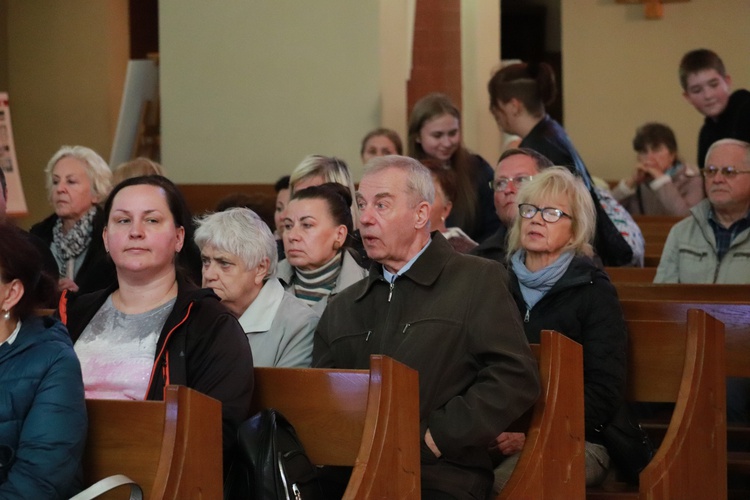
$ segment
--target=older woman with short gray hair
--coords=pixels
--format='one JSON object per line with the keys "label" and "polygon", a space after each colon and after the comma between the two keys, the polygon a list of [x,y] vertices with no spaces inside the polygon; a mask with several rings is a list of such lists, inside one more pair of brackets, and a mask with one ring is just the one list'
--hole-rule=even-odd
{"label": "older woman with short gray hair", "polygon": [[201,251],[203,287],[210,288],[221,298],[222,302],[239,321],[246,334],[252,350],[254,366],[287,367],[309,367],[311,362],[313,338],[313,333],[318,322],[319,315],[293,295],[287,292],[276,277],[277,259],[276,240],[268,227],[255,212],[245,208],[234,208],[223,212],[213,213],[198,220],[194,239]]}
{"label": "older woman with short gray hair", "polygon": [[115,277],[114,265],[107,257],[102,238],[102,231],[105,224],[100,205],[106,198],[111,188],[112,173],[106,162],[92,149],[81,146],[63,146],[52,156],[45,170],[48,196],[55,213],[31,227],[30,232],[43,240],[50,248],[59,268],[59,288],[83,293],[105,288],[114,283]]}

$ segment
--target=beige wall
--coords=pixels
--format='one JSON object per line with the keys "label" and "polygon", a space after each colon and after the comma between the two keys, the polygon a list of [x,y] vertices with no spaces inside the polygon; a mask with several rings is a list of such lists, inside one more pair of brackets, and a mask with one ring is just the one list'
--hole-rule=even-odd
{"label": "beige wall", "polygon": [[380,124],[379,10],[378,1],[324,0],[303,3],[297,0],[208,2],[200,0],[160,0],[160,31],[163,161],[171,176],[181,183],[271,182],[288,173],[308,154],[336,155],[348,162],[357,178],[360,172],[359,143],[366,131]]}
{"label": "beige wall", "polygon": [[92,147],[107,160],[114,134],[129,50],[127,0],[6,0],[4,6],[7,17],[1,20],[7,30],[7,70],[15,143],[29,214],[21,223],[26,226],[38,221],[51,212],[46,195],[43,171],[47,161],[60,146],[66,144],[79,144]]}
{"label": "beige wall", "polygon": [[661,121],[671,126],[676,133],[679,149],[690,162],[696,162],[697,135],[703,119],[683,98],[677,75],[679,60],[686,51],[706,46],[720,54],[734,79],[735,87],[750,87],[750,39],[747,30],[750,14],[750,3],[746,0],[692,0],[688,3],[665,4],[663,20],[644,20],[642,6],[614,4],[614,0],[562,0],[562,31],[565,120],[565,126],[592,173],[607,178],[616,178],[627,174],[635,163],[631,143],[636,126],[649,121]]}

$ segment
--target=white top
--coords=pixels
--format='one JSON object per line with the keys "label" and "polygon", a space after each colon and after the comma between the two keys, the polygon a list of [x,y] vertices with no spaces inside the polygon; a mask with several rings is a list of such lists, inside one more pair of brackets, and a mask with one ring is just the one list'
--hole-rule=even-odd
{"label": "white top", "polygon": [[176,298],[154,309],[140,314],[125,314],[115,308],[110,295],[85,328],[74,346],[81,364],[86,399],[118,399],[141,400],[145,399],[154,361],[157,342],[166,320],[174,305]]}

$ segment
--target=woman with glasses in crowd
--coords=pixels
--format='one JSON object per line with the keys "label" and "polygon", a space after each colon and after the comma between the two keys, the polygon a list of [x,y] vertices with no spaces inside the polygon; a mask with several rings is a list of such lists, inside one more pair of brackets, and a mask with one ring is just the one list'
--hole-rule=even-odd
{"label": "woman with glasses in crowd", "polygon": [[[593,201],[584,183],[564,167],[549,167],[522,187],[517,197],[519,214],[510,231],[508,245],[510,280],[509,287],[518,307],[529,343],[539,343],[541,330],[554,328],[582,345],[584,366],[585,455],[587,485],[601,484],[610,466],[609,454],[597,431],[611,422],[616,412],[624,403],[627,330],[615,289],[604,272],[595,266],[591,258],[595,219]],[[510,476],[525,439],[522,433],[502,433],[495,441],[500,454],[507,457],[496,470],[496,490],[501,489]]]}

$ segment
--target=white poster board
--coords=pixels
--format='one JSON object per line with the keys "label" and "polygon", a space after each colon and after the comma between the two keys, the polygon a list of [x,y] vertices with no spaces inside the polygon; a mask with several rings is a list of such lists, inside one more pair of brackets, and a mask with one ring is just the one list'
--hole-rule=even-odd
{"label": "white poster board", "polygon": [[117,128],[111,152],[109,164],[113,170],[120,164],[131,160],[135,145],[137,132],[144,106],[147,101],[156,101],[159,92],[158,67],[154,60],[130,60],[128,64]]}
{"label": "white poster board", "polygon": [[5,175],[7,186],[7,215],[13,217],[18,217],[27,215],[28,211],[20,177],[14,144],[10,113],[8,94],[4,92],[0,92],[0,167],[3,171]]}

